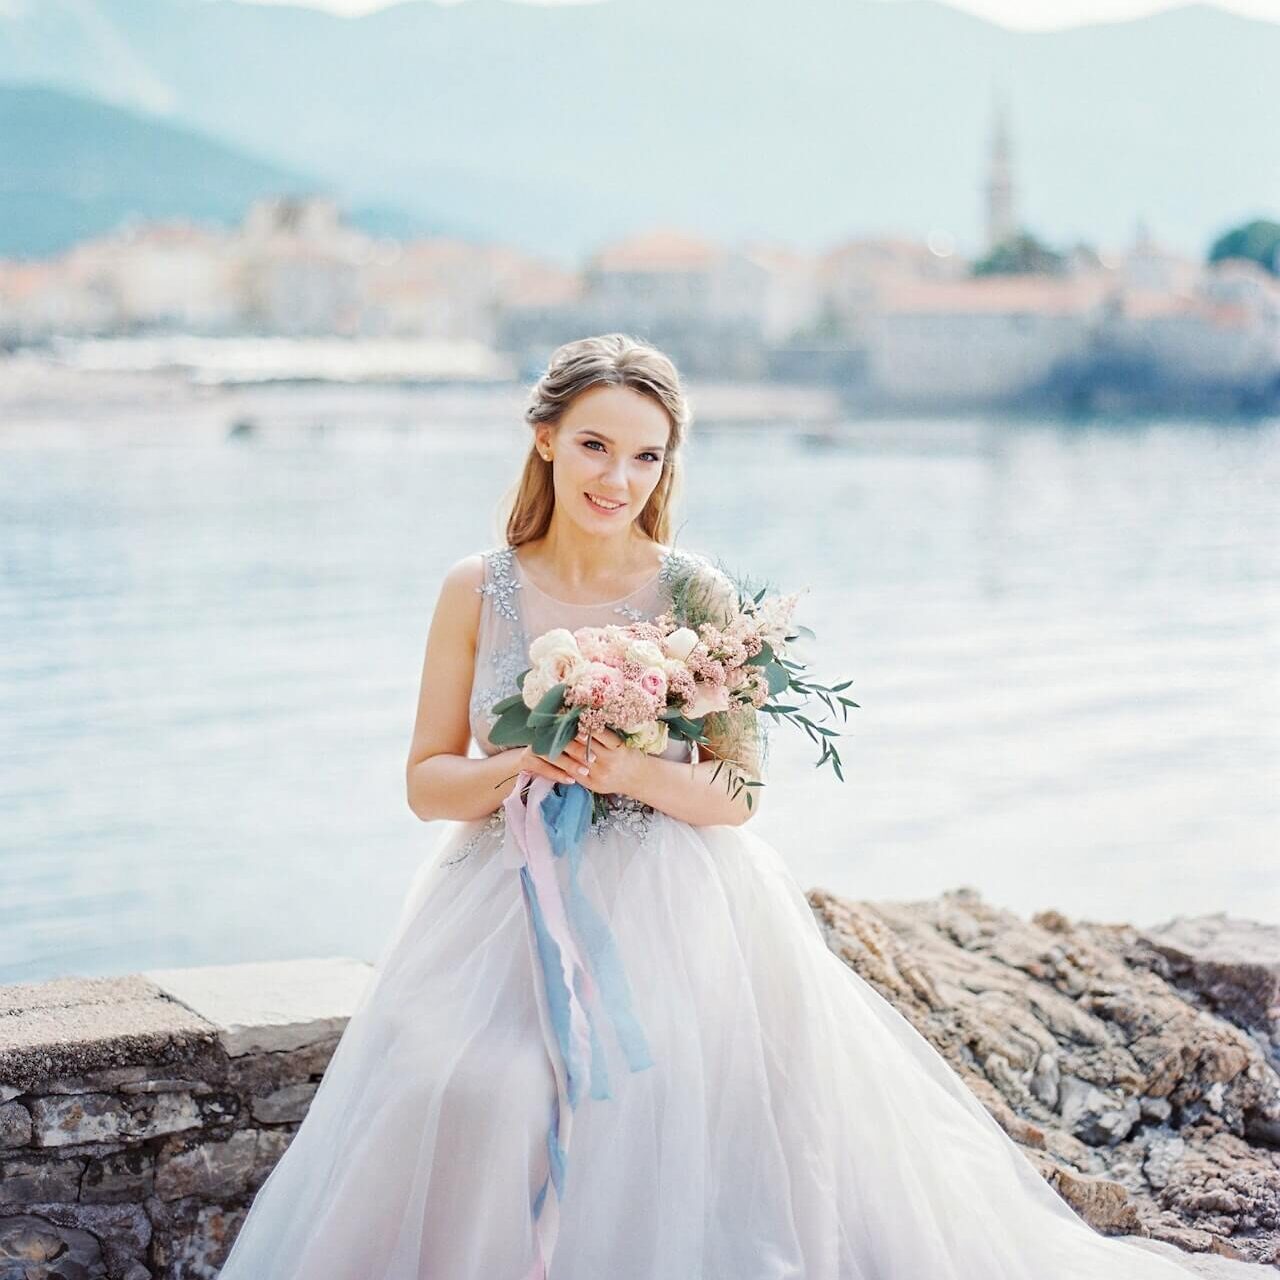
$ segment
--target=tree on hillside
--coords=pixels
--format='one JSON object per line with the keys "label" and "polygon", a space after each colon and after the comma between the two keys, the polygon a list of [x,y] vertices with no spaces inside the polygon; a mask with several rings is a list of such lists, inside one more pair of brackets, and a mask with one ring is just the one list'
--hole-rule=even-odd
{"label": "tree on hillside", "polygon": [[1229,258],[1243,258],[1256,262],[1273,275],[1280,276],[1280,222],[1257,219],[1227,232],[1216,240],[1209,251],[1208,262],[1213,263]]}
{"label": "tree on hillside", "polygon": [[972,266],[972,275],[1017,274],[1062,274],[1065,268],[1065,256],[1049,248],[1029,232],[1019,231],[995,246]]}

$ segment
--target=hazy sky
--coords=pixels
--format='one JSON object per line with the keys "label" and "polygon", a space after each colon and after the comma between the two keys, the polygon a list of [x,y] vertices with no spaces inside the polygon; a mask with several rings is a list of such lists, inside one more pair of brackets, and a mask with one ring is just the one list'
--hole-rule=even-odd
{"label": "hazy sky", "polygon": [[[1187,0],[944,0],[955,7],[964,9],[1011,28],[1028,29],[1050,29],[1087,23],[1121,20],[1173,7],[1180,7]],[[258,3],[296,3],[341,13],[358,14],[386,7],[397,0],[251,0]],[[1209,0],[1218,6],[1247,16],[1280,22],[1280,0]],[[579,3],[585,0],[524,0],[529,3]],[[881,0],[889,4],[895,0]]]}

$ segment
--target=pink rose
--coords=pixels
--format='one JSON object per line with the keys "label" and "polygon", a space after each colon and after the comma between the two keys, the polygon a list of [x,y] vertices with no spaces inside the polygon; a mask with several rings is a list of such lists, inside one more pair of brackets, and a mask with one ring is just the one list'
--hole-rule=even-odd
{"label": "pink rose", "polygon": [[710,685],[698,683],[697,692],[692,702],[684,708],[684,714],[690,718],[697,718],[709,713],[729,710],[729,692],[723,684]]}
{"label": "pink rose", "polygon": [[659,668],[650,668],[644,672],[640,679],[639,683],[644,690],[659,700],[665,700],[667,689],[667,681],[665,673]]}

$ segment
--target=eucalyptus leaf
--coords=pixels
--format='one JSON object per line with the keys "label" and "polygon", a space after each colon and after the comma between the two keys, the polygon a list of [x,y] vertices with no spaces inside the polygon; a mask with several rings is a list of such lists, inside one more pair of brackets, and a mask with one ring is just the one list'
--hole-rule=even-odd
{"label": "eucalyptus leaf", "polygon": [[768,690],[771,695],[779,693],[786,689],[791,683],[790,677],[784,668],[774,661],[765,669],[768,683]]}
{"label": "eucalyptus leaf", "polygon": [[527,714],[522,714],[523,708],[513,707],[499,716],[489,732],[489,739],[494,745],[506,747],[529,745],[532,741],[532,728],[528,723]]}
{"label": "eucalyptus leaf", "polygon": [[554,722],[561,712],[564,691],[568,687],[564,682],[552,687],[539,701],[535,708],[530,713],[529,719],[531,724],[540,727]]}
{"label": "eucalyptus leaf", "polygon": [[547,754],[550,758],[556,758],[562,753],[569,742],[574,737],[581,709],[575,707],[561,718],[556,730],[550,750]]}

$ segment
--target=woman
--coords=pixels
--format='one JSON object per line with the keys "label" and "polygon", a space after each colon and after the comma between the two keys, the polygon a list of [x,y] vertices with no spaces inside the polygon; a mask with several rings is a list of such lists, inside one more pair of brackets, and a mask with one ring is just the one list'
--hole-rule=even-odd
{"label": "woman", "polygon": [[[716,575],[708,561],[670,547],[670,527],[688,411],[672,362],[648,345],[614,334],[568,343],[555,352],[525,411],[533,436],[501,547],[458,561],[445,578],[428,636],[407,775],[409,805],[420,818],[453,821],[414,888],[296,1138],[260,1191],[222,1274],[224,1280],[1005,1280],[1176,1280],[1182,1266],[1094,1231],[1056,1194],[934,1049],[896,1010],[831,952],[782,856],[745,825],[758,809],[714,777],[720,753],[758,777],[762,753],[718,740],[696,761],[674,739],[662,755],[645,755],[606,733],[603,741],[574,741],[555,759],[490,743],[491,706],[514,691],[532,639],[550,629],[650,619],[667,610],[676,570]],[[634,1040],[604,1043],[609,1085],[568,1105],[512,832],[513,793],[529,784],[578,783],[607,800],[607,815],[587,832],[580,876],[586,895],[608,927],[627,981]]]}

